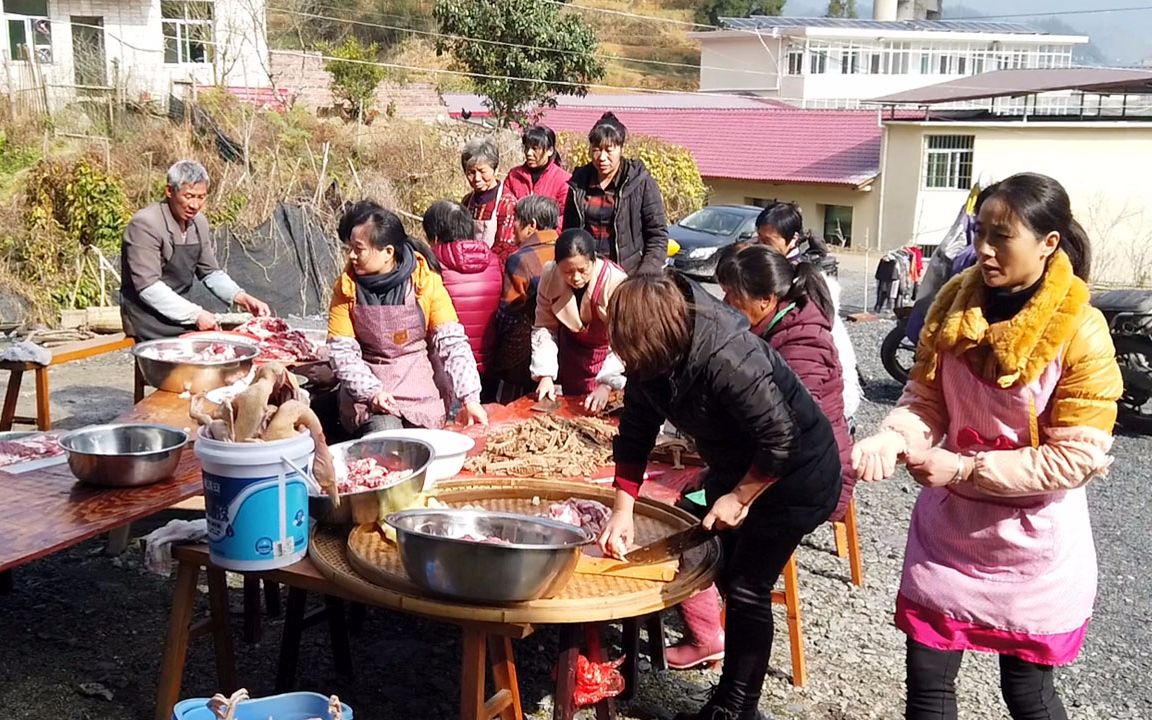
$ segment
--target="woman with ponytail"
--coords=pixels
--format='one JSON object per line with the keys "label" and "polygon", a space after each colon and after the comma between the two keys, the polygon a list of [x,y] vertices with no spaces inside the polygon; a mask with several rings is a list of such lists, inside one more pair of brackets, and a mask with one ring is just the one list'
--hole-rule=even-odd
{"label": "woman with ponytail", "polygon": [[1083,229],[1073,218],[1066,190],[1050,177],[1025,172],[985,188],[976,202],[975,265],[948,282],[937,295],[920,337],[916,362],[901,398],[876,435],[856,443],[852,463],[860,478],[870,482],[891,477],[900,461],[922,488],[913,510],[894,622],[907,636],[907,719],[947,720],[957,718],[956,678],[965,650],[997,654],[1002,693],[1013,720],[1068,718],[1054,683],[1054,667],[1073,663],[1083,645],[1096,594],[1096,562],[1085,485],[1106,474],[1122,381],[1106,320],[1089,302],[1090,249]]}
{"label": "woman with ponytail", "polygon": [[[843,389],[844,383],[843,371],[837,356],[832,334],[833,303],[827,286],[815,266],[805,261],[794,265],[782,254],[764,245],[736,244],[724,248],[718,260],[717,280],[725,294],[724,301],[746,316],[754,333],[764,339],[777,351],[810,394],[831,424],[840,458],[842,485],[838,501],[829,520],[842,520],[851,499],[855,480],[850,464],[852,441],[844,411]],[[670,668],[686,669],[723,660],[724,633],[721,627],[719,594],[713,586],[684,602],[680,608],[686,630],[684,642],[667,648],[666,659]]]}

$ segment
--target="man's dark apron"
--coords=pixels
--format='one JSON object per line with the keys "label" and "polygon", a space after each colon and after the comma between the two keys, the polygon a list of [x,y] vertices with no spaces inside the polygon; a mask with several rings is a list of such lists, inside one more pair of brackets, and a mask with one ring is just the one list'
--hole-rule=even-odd
{"label": "man's dark apron", "polygon": [[[178,336],[195,328],[191,326],[181,325],[167,318],[141,300],[139,296],[139,289],[133,289],[131,295],[121,294],[121,316],[126,335],[141,341]],[[184,296],[192,289],[195,279],[195,271],[201,252],[200,243],[174,244],[172,256],[164,263],[161,281],[179,295]]]}

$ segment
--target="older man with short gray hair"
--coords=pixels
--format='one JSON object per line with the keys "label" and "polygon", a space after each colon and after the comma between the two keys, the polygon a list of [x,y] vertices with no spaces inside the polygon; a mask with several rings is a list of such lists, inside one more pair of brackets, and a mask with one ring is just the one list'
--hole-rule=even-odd
{"label": "older man with short gray hair", "polygon": [[122,320],[126,334],[139,340],[173,337],[189,331],[218,329],[217,316],[191,301],[186,297],[198,277],[212,294],[228,305],[237,305],[259,317],[271,314],[268,306],[240,288],[219,265],[213,250],[207,221],[203,214],[209,183],[208,173],[202,164],[193,160],[182,160],[169,167],[164,200],[141,209],[130,221],[124,233],[121,254],[122,279],[120,297]]}

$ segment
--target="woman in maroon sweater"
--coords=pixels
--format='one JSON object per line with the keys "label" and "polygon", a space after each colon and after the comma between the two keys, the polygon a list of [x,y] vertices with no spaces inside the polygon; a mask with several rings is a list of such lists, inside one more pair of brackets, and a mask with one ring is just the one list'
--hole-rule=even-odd
{"label": "woman in maroon sweater", "polygon": [[[719,256],[716,277],[725,294],[725,302],[743,313],[750,321],[752,332],[766,340],[782,357],[811,395],[832,426],[842,467],[842,489],[836,508],[829,519],[835,521],[844,518],[855,484],[855,476],[851,468],[852,439],[844,412],[844,377],[832,335],[834,307],[829,290],[817,268],[807,261],[794,265],[783,255],[767,246],[738,244],[726,247]],[[684,643],[668,648],[666,655],[669,667],[683,669],[723,660],[724,633],[720,623],[719,596],[714,586],[682,603],[681,607],[687,631]]]}

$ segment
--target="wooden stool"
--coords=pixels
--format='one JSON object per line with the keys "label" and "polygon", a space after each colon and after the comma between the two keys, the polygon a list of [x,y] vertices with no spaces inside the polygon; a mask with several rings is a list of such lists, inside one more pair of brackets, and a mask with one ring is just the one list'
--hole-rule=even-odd
{"label": "wooden stool", "polygon": [[[134,340],[121,333],[60,346],[52,350],[52,359],[49,365],[39,365],[35,363],[14,361],[0,362],[0,370],[9,370],[9,380],[0,417],[0,431],[9,431],[15,423],[35,425],[39,431],[51,430],[50,395],[48,377],[48,369],[53,366],[92,357],[134,346]],[[34,372],[36,391],[36,417],[16,416],[16,410],[24,372]]]}
{"label": "wooden stool", "polygon": [[835,541],[837,556],[842,558],[846,557],[849,559],[851,580],[855,586],[860,587],[864,584],[862,562],[858,535],[855,496],[848,503],[847,511],[843,520],[832,523],[835,536]]}
{"label": "wooden stool", "polygon": [[[576,682],[577,660],[582,642],[587,646],[588,651],[587,658],[593,662],[603,662],[607,660],[603,635],[606,624],[560,625],[560,636],[556,683],[554,697],[553,720],[573,720],[577,710],[574,697]],[[596,704],[595,708],[597,720],[614,720],[617,716],[615,698],[608,698]],[[627,691],[628,682],[625,674]]]}

